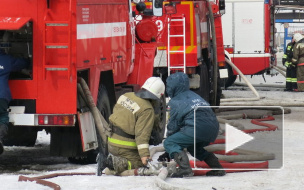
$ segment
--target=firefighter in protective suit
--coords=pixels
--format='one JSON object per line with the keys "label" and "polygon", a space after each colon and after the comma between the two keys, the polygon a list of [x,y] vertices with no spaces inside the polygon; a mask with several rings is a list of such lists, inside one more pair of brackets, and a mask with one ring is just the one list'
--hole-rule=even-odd
{"label": "firefighter in protective suit", "polygon": [[8,127],[9,121],[8,112],[7,110],[12,97],[11,94],[8,83],[10,72],[14,71],[18,71],[28,67],[29,63],[25,59],[13,57],[5,53],[3,49],[0,49],[0,154],[4,153],[3,152],[3,139],[4,139],[8,132]]}
{"label": "firefighter in protective suit", "polygon": [[294,39],[296,43],[294,46],[292,62],[293,64],[297,65],[297,90],[303,92],[304,90],[304,41],[303,37],[300,33],[296,33],[295,35],[294,33]]}
{"label": "firefighter in protective suit", "polygon": [[111,170],[117,175],[126,170],[131,169],[136,169],[147,165],[147,160],[150,159],[149,142],[154,124],[155,115],[153,106],[152,105],[152,101],[159,101],[165,90],[165,86],[160,77],[149,77],[138,92],[132,92],[126,93],[120,96],[113,110],[113,114],[109,118],[110,123],[113,133],[111,137],[108,137],[108,149],[110,154],[106,160],[103,169],[106,167]]}
{"label": "firefighter in protective suit", "polygon": [[287,44],[286,48],[285,53],[283,56],[282,61],[283,64],[286,68],[286,91],[294,91],[296,88],[297,90],[297,82],[296,69],[296,65],[294,64],[292,64],[293,53],[293,49],[295,42],[293,37],[291,42]]}
{"label": "firefighter in protective suit", "polygon": [[[164,147],[166,152],[158,158],[158,161],[169,161],[170,158],[174,158],[179,167],[176,172],[171,175],[171,177],[184,177],[193,175],[191,169],[188,157],[184,149],[187,148],[187,151],[194,157],[194,137],[196,137],[196,158],[201,161],[205,161],[210,167],[223,169],[216,156],[213,153],[210,153],[205,150],[204,147],[210,144],[210,142],[214,142],[219,132],[219,124],[215,115],[211,109],[209,104],[205,100],[189,89],[189,80],[186,74],[179,72],[171,75],[166,80],[166,91],[171,100],[170,100],[168,105],[170,107],[170,118],[167,126],[167,138],[164,140]],[[206,173],[208,176],[222,176],[226,174],[224,170],[213,170]],[[196,109],[196,129],[194,130],[194,109]],[[197,108],[198,106],[203,106],[204,108]],[[196,130],[196,133],[194,136],[194,131]]]}

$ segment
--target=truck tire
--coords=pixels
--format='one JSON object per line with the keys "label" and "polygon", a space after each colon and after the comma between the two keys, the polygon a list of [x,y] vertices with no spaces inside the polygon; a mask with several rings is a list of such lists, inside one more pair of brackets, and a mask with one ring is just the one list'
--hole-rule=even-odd
{"label": "truck tire", "polygon": [[97,104],[96,106],[101,113],[104,117],[107,122],[109,122],[109,116],[111,115],[111,111],[110,102],[107,90],[104,85],[101,85],[98,92],[98,97]]}
{"label": "truck tire", "polygon": [[160,145],[158,144],[162,143],[164,136],[166,124],[166,100],[165,96],[162,96],[160,100],[160,104],[154,106],[156,111],[156,115],[158,115],[157,119],[155,122],[151,135],[149,143],[151,145]]}
{"label": "truck tire", "polygon": [[[108,92],[104,85],[101,85],[99,89],[98,96],[97,105],[96,105],[101,114],[108,123],[109,123],[109,116],[110,116],[112,112],[111,111],[110,100],[108,94]],[[107,144],[103,144],[103,142],[101,136],[100,136],[97,128],[96,128],[98,144],[98,149],[94,150],[90,153],[95,159],[95,161],[98,154],[99,153],[100,153],[99,155],[104,157],[108,157]],[[105,158],[98,158],[101,159],[107,159]],[[104,150],[105,149],[107,150]]]}
{"label": "truck tire", "polygon": [[4,140],[4,145],[7,146],[27,146],[29,147],[34,146],[37,138],[37,131],[32,128],[23,126],[14,126],[11,124],[9,124],[8,130],[8,134],[6,138]]}
{"label": "truck tire", "polygon": [[196,71],[200,76],[200,87],[197,89],[193,89],[193,91],[199,95],[205,100],[208,102],[209,102],[210,92],[210,86],[208,70],[207,66],[204,63],[198,66],[197,65]]}

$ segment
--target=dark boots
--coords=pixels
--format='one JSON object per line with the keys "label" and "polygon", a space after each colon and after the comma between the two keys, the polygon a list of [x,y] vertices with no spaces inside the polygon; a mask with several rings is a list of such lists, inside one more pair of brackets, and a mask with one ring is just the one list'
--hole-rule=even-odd
{"label": "dark boots", "polygon": [[0,140],[0,156],[2,154],[4,150],[3,145],[3,143],[1,139]]}
{"label": "dark boots", "polygon": [[106,157],[103,153],[99,153],[97,156],[96,163],[97,161],[97,175],[100,176],[102,175],[102,171],[106,168],[109,168],[110,170],[114,170],[113,161],[112,156],[110,155]]}
{"label": "dark boots", "polygon": [[179,166],[179,168],[177,168],[177,171],[171,175],[171,177],[176,178],[180,178],[184,177],[193,176],[192,169],[190,165],[188,157],[186,153],[187,152],[181,151],[183,152],[175,153],[174,154],[174,159],[177,163]]}
{"label": "dark boots", "polygon": [[[213,169],[216,168],[223,169],[222,165],[219,163],[218,159],[213,153],[209,153],[209,154],[205,160],[204,160],[207,165],[211,168]],[[212,170],[208,172],[207,171],[206,176],[223,176],[227,173],[223,170]]]}
{"label": "dark boots", "polygon": [[0,124],[0,155],[2,154],[4,150],[3,145],[3,141],[6,136],[8,132],[8,126],[5,124]]}
{"label": "dark boots", "polygon": [[107,168],[110,170],[114,171],[114,174],[117,175],[126,170],[128,170],[128,160],[125,158],[117,156],[112,155],[108,155],[108,157],[106,158],[102,156],[99,156],[99,155],[103,155],[99,153],[97,160],[97,175],[100,176],[102,175],[102,171],[106,168]]}

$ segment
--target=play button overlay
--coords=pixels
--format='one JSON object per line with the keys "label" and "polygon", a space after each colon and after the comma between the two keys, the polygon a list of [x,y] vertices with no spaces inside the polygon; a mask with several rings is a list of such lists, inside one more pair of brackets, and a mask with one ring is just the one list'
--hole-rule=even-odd
{"label": "play button overlay", "polygon": [[[265,170],[282,169],[284,164],[284,143],[283,139],[284,125],[284,115],[287,110],[277,106],[243,106],[199,106],[194,109],[194,133],[195,137],[194,144],[194,149],[193,158],[200,154],[195,151],[200,145],[196,140],[202,139],[200,131],[203,127],[207,132],[210,125],[210,121],[214,121],[215,115],[218,122],[219,128],[216,139],[203,149],[209,152],[213,152],[222,165],[224,170],[228,172],[235,172]],[[194,159],[193,163],[193,167],[196,170],[211,170],[205,162]],[[209,116],[211,120],[207,120]]]}
{"label": "play button overlay", "polygon": [[225,152],[227,153],[248,142],[253,140],[254,138],[254,137],[245,133],[226,123],[225,126],[226,135],[225,138],[226,143],[225,144]]}

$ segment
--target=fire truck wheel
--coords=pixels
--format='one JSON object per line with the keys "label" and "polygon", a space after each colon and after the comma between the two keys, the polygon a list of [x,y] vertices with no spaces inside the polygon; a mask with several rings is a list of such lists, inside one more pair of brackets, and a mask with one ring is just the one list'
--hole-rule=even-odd
{"label": "fire truck wheel", "polygon": [[157,109],[156,112],[156,117],[155,124],[152,131],[151,136],[149,143],[151,145],[155,145],[155,146],[161,143],[164,137],[166,122],[166,100],[165,96],[162,96],[160,100],[160,104],[158,105],[154,105],[155,109]]}
{"label": "fire truck wheel", "polygon": [[217,88],[216,101],[216,105],[214,106],[220,106],[220,101],[222,94],[222,87],[221,89],[222,85],[222,82],[218,76],[217,84]]}
{"label": "fire truck wheel", "polygon": [[[103,116],[104,118],[107,122],[109,121],[109,117],[111,113],[110,102],[107,90],[104,85],[101,84],[99,88],[98,95],[97,104],[96,106]],[[103,143],[101,137],[97,131],[98,149],[94,150],[88,151],[87,156],[87,162],[90,163],[96,163],[96,158],[99,152],[103,152],[103,156],[107,157],[108,156],[107,153],[105,154],[104,152],[107,152],[104,150],[102,150],[102,148],[108,146],[101,143]],[[96,130],[98,130],[97,128]]]}
{"label": "fire truck wheel", "polygon": [[202,63],[204,64],[199,65],[196,69],[198,71],[196,71],[200,76],[200,87],[197,89],[193,89],[194,93],[195,92],[203,98],[208,102],[209,100],[209,92],[210,94],[209,79],[208,70],[206,64]]}
{"label": "fire truck wheel", "polygon": [[111,113],[110,102],[108,95],[107,89],[106,89],[104,85],[101,85],[101,87],[99,87],[98,97],[97,104],[98,105],[96,105],[98,109],[104,117],[107,122],[109,121],[109,117]]}
{"label": "fire truck wheel", "polygon": [[37,131],[32,129],[32,128],[21,126],[16,127],[11,124],[10,124],[8,129],[8,133],[7,137],[4,140],[4,145],[7,146],[34,146],[37,138]]}
{"label": "fire truck wheel", "polygon": [[219,72],[218,75],[216,89],[217,87],[217,92],[215,95],[212,91],[210,94],[209,102],[211,106],[218,106],[220,105],[220,101],[222,94],[222,88],[220,88],[224,85],[222,85],[222,81],[219,76]]}
{"label": "fire truck wheel", "polygon": [[[109,122],[109,117],[111,113],[110,101],[109,99],[108,92],[105,86],[101,84],[99,88],[98,95],[97,105],[96,105],[98,109],[106,121]],[[96,158],[99,152],[103,152],[99,155],[102,155],[106,157],[108,156],[107,150],[102,149],[105,147],[107,147],[107,145],[103,144],[101,137],[97,131],[98,147],[98,149],[88,153],[96,160]],[[96,130],[98,130],[97,128]]]}

